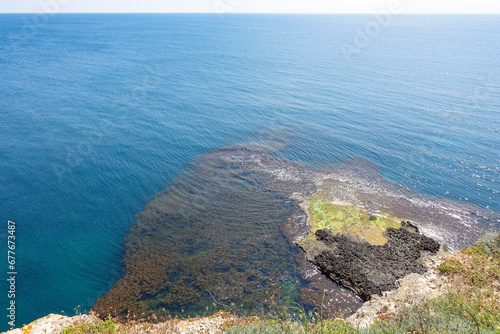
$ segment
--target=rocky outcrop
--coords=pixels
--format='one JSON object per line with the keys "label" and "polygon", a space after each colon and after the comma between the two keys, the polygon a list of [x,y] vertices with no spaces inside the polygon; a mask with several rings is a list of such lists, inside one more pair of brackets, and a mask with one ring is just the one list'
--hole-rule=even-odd
{"label": "rocky outcrop", "polygon": [[316,231],[316,242],[307,244],[303,247],[307,254],[308,260],[315,264],[321,271],[335,282],[353,291],[364,300],[368,300],[374,295],[381,295],[383,291],[395,290],[397,280],[402,278],[411,273],[423,274],[426,270],[422,258],[422,253],[426,251],[436,253],[440,247],[438,242],[421,234],[416,226],[407,221],[403,221],[400,229],[388,228],[385,233],[388,242],[382,246],[369,244],[352,236],[341,234],[333,234],[329,229],[321,229]]}
{"label": "rocky outcrop", "polygon": [[8,334],[42,334],[61,333],[61,331],[67,327],[83,323],[87,323],[91,324],[96,323],[100,320],[96,317],[91,315],[81,315],[70,317],[62,315],[56,314],[50,314],[42,318],[36,320],[31,323],[20,328],[13,329],[5,333]]}
{"label": "rocky outcrop", "polygon": [[[140,318],[155,315],[160,319],[177,315],[181,317],[214,311],[235,304],[245,315],[268,309],[297,289],[300,303],[306,303],[312,307],[330,306],[333,315],[341,305],[341,311],[355,311],[360,303],[355,295],[324,279],[312,265],[308,266],[299,250],[292,245],[308,235],[307,215],[299,209],[300,198],[309,199],[319,192],[333,201],[362,208],[368,215],[362,219],[377,225],[385,214],[414,221],[424,233],[438,240],[449,249],[458,249],[467,246],[486,230],[495,228],[500,220],[498,215],[470,204],[419,194],[384,178],[376,166],[360,158],[318,169],[309,168],[303,164],[284,159],[271,152],[282,147],[276,143],[266,142],[228,147],[206,153],[194,159],[169,187],[155,196],[137,218],[124,241],[125,252],[123,260],[125,274],[106,295],[97,300],[92,310],[101,316],[135,317]],[[425,239],[403,232],[389,230],[390,242],[378,247],[363,244],[350,237],[330,237],[327,232],[319,241],[312,235],[308,258],[329,273],[337,272],[336,266],[344,270],[328,276],[366,297],[394,287],[395,280],[410,272],[423,272],[417,254],[431,244]],[[326,245],[328,240],[341,245],[335,252],[352,253],[351,257],[341,257]],[[362,230],[359,234],[372,235],[371,231]],[[385,257],[386,262],[373,260]],[[380,245],[387,241],[379,237]],[[362,285],[371,286],[361,290]]]}
{"label": "rocky outcrop", "polygon": [[442,274],[438,268],[439,264],[447,260],[454,253],[440,251],[438,255],[432,255],[425,257],[423,262],[427,269],[423,275],[412,273],[397,281],[398,288],[395,290],[383,292],[382,296],[374,295],[370,301],[365,302],[361,308],[356,311],[356,313],[349,317],[346,321],[356,328],[361,328],[368,327],[375,323],[381,317],[385,317],[394,315],[401,311],[402,308],[409,307],[415,304],[423,302],[430,299],[436,298],[449,291],[450,287],[446,276]]}
{"label": "rocky outcrop", "polygon": [[[182,320],[174,319],[159,323],[135,322],[120,323],[115,319],[109,319],[115,324],[113,332],[118,333],[150,334],[154,333],[171,334],[193,334],[198,333],[215,334],[219,334],[223,333],[225,328],[230,326],[233,322],[238,321],[244,324],[246,319],[239,319],[227,313],[220,312],[208,317],[199,317]],[[50,314],[42,318],[36,320],[26,326],[8,331],[4,334],[58,334],[72,326],[78,327],[78,329],[69,332],[86,333],[100,333],[104,331],[98,327],[103,321],[93,315],[80,315],[71,317],[54,314]],[[105,330],[106,334],[112,330]]]}

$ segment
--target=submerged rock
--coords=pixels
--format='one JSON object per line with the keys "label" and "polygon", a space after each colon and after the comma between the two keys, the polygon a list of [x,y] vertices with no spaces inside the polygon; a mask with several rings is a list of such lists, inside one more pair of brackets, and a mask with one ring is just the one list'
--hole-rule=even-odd
{"label": "submerged rock", "polygon": [[[323,309],[325,313],[354,312],[361,304],[359,297],[326,279],[309,263],[296,245],[309,234],[308,215],[302,204],[320,192],[336,201],[362,208],[368,214],[362,219],[388,228],[386,234],[376,238],[378,245],[371,245],[352,236],[333,235],[327,231],[319,232],[306,256],[332,279],[351,289],[364,298],[393,287],[396,279],[410,272],[422,272],[423,267],[419,259],[421,249],[435,251],[436,243],[420,235],[415,226],[408,224],[402,230],[392,229],[388,220],[376,218],[384,215],[412,220],[426,234],[454,249],[467,246],[486,231],[499,228],[499,215],[472,205],[419,194],[382,177],[378,167],[362,159],[352,159],[344,163],[320,169],[307,168],[303,164],[275,157],[273,152],[282,146],[273,142],[262,142],[252,145],[239,145],[208,152],[194,159],[169,188],[155,196],[136,220],[125,240],[125,276],[115,284],[109,293],[96,301],[92,310],[104,317],[108,315],[141,318],[154,314],[160,319],[169,315],[182,316],[211,313],[223,308],[241,313],[270,312],[277,311],[280,303],[300,302]],[[367,231],[354,227],[351,232],[359,236]],[[365,239],[372,240],[372,236],[364,234]]]}

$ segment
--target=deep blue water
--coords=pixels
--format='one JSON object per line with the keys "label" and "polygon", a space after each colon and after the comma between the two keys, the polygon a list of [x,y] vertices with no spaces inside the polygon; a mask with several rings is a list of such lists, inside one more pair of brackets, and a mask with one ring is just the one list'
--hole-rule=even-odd
{"label": "deep blue water", "polygon": [[[227,145],[263,139],[284,139],[289,145],[277,154],[317,168],[359,155],[379,165],[386,177],[420,192],[466,201],[500,211],[500,126],[500,16],[391,16],[388,26],[380,26],[365,39],[362,30],[379,22],[370,15],[128,15],[60,15],[36,19],[32,14],[0,15],[0,205],[3,270],[7,273],[7,220],[16,221],[16,244],[17,277],[16,286],[17,326],[52,312],[73,315],[75,306],[84,312],[120,278],[123,239],[135,218],[154,194],[165,188],[194,156]],[[2,310],[8,306],[7,286],[4,279],[0,289]],[[1,331],[8,328],[6,317],[2,314]],[[35,20],[37,27],[26,25]]]}

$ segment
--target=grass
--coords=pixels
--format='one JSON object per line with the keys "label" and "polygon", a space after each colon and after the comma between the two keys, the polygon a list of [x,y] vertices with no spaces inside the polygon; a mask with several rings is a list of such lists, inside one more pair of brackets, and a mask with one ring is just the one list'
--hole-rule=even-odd
{"label": "grass", "polygon": [[379,216],[370,215],[361,209],[351,205],[344,205],[334,204],[333,201],[326,196],[319,194],[310,198],[305,206],[309,216],[308,222],[311,227],[309,235],[301,241],[305,243],[315,240],[314,234],[317,230],[326,228],[330,230],[334,233],[340,233],[352,235],[375,245],[384,245],[387,241],[383,233],[388,227],[399,228],[401,225],[396,218],[389,215]]}
{"label": "grass", "polygon": [[115,319],[108,319],[95,324],[84,323],[76,325],[73,325],[63,329],[62,334],[109,334],[115,333],[117,328]]}
{"label": "grass", "polygon": [[454,292],[450,292],[436,299],[427,301],[402,310],[400,313],[387,319],[382,319],[377,325],[373,326],[372,330],[379,331],[383,333],[389,332],[400,333],[497,333],[497,329],[491,324],[483,323],[479,323],[476,316],[472,310],[469,302],[465,300],[458,294]]}
{"label": "grass", "polygon": [[403,309],[396,315],[380,318],[377,323],[368,328],[356,328],[341,319],[335,320],[324,320],[322,324],[310,322],[305,325],[298,322],[289,321],[278,325],[264,322],[260,323],[252,323],[244,327],[232,327],[225,333],[234,334],[240,333],[244,334],[263,333],[322,334],[347,333],[360,334],[395,333],[448,333],[467,334],[471,333],[492,334],[500,333],[499,323],[482,323],[473,312],[471,305],[456,293],[448,293],[439,298]]}
{"label": "grass", "polygon": [[438,267],[441,273],[447,274],[457,270],[459,269],[459,266],[453,265],[443,262]]}
{"label": "grass", "polygon": [[500,333],[500,233],[496,233],[487,236],[481,239],[474,245],[461,251],[444,263],[445,266],[455,268],[447,273],[454,289],[463,300],[471,314],[470,316],[482,326],[497,326]]}

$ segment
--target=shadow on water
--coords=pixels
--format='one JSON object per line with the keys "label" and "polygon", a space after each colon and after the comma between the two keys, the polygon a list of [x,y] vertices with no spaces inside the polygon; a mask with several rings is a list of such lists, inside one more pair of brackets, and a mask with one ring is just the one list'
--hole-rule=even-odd
{"label": "shadow on water", "polygon": [[[269,153],[282,147],[279,142],[262,142],[239,146],[227,147],[201,155],[193,161],[171,186],[157,195],[137,217],[136,222],[125,239],[125,254],[123,261],[126,271],[124,278],[118,281],[107,295],[97,300],[92,309],[101,315],[145,317],[154,314],[160,318],[169,315],[188,316],[208,314],[222,308],[241,315],[277,313],[287,305],[300,303],[319,308],[322,303],[326,314],[333,315],[356,310],[361,304],[360,299],[351,292],[336,285],[305,260],[305,254],[294,244],[308,233],[306,214],[298,206],[299,198],[307,198],[319,191],[328,192],[331,197],[361,206],[370,211],[390,211],[401,217],[412,219],[429,231],[453,245],[464,244],[472,240],[459,241],[464,231],[473,236],[484,230],[476,218],[487,214],[472,206],[463,206],[447,201],[416,194],[380,177],[377,167],[356,159],[320,170],[309,169],[298,163],[272,157]],[[483,219],[493,226],[498,215]]]}

